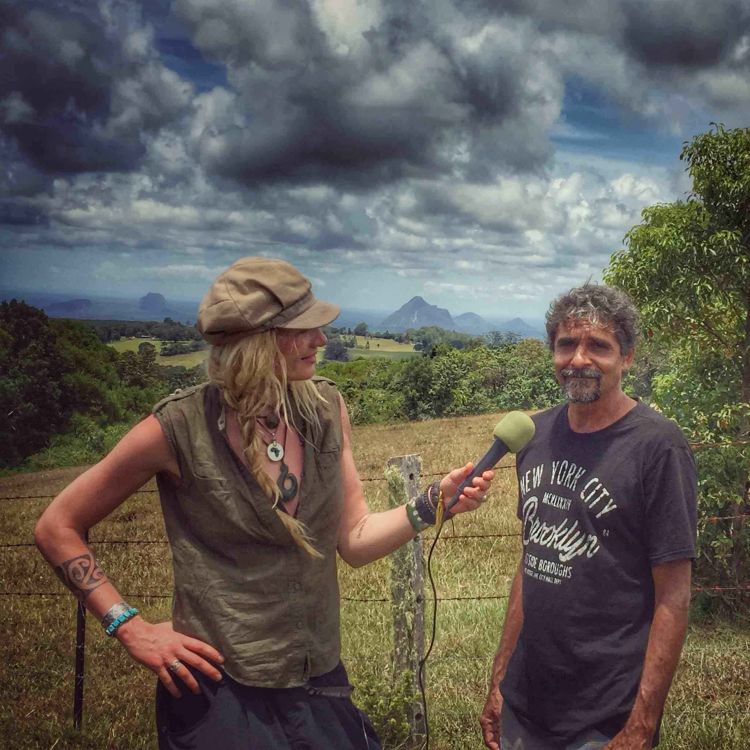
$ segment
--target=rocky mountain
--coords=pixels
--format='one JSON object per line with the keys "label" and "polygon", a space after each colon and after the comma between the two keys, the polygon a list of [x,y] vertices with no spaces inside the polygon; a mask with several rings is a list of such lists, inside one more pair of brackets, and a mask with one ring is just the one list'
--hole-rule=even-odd
{"label": "rocky mountain", "polygon": [[432,326],[477,336],[481,336],[492,331],[511,332],[523,338],[544,338],[543,330],[530,325],[520,318],[514,318],[508,321],[489,321],[476,313],[468,312],[452,317],[448,310],[430,304],[420,296],[415,296],[380,323],[372,326],[373,330],[396,332],[402,332],[408,329]]}
{"label": "rocky mountain", "polygon": [[448,330],[458,330],[448,310],[428,303],[420,296],[415,296],[400,308],[382,321],[378,328],[383,331],[400,332],[412,328],[435,326]]}
{"label": "rocky mountain", "polygon": [[481,335],[489,332],[493,329],[492,325],[479,315],[471,312],[467,312],[454,317],[455,330],[474,335]]}
{"label": "rocky mountain", "polygon": [[520,318],[515,318],[504,322],[500,326],[500,330],[507,331],[517,334],[525,338],[544,338],[544,332],[533,327]]}
{"label": "rocky mountain", "polygon": [[139,299],[139,308],[142,310],[152,314],[163,313],[166,309],[166,299],[162,294],[150,292]]}

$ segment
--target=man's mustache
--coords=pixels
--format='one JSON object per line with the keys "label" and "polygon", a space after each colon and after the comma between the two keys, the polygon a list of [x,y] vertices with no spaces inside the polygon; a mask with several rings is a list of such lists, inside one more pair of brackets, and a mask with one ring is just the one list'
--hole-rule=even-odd
{"label": "man's mustache", "polygon": [[572,368],[566,368],[560,371],[561,376],[568,378],[576,378],[599,379],[603,376],[601,372],[594,368],[582,368],[578,369]]}

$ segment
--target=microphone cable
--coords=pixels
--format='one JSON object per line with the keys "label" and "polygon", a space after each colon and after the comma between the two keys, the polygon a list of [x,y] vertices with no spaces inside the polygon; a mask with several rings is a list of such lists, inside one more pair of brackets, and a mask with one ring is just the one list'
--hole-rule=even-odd
{"label": "microphone cable", "polygon": [[431,568],[432,556],[444,525],[445,520],[445,503],[442,491],[440,489],[437,505],[435,529],[435,534],[428,552],[426,569],[433,596],[431,634],[428,647],[423,657],[419,662],[418,675],[418,681],[425,724],[425,742],[423,750],[429,750],[430,742],[430,736],[426,694],[424,682],[424,668],[434,646],[436,635],[437,609],[437,591]]}

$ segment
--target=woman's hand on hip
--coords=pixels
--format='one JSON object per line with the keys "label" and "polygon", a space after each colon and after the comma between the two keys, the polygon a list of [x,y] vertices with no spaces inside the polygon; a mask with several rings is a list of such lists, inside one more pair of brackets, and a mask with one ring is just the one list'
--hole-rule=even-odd
{"label": "woman's hand on hip", "polygon": [[185,686],[192,692],[196,694],[200,693],[200,686],[186,665],[190,666],[215,681],[220,681],[224,675],[214,666],[223,664],[224,658],[218,651],[207,643],[175,631],[170,621],[154,624],[148,622],[137,616],[118,627],[116,635],[133,659],[155,672],[159,679],[170,694],[177,698],[181,696],[180,687]]}

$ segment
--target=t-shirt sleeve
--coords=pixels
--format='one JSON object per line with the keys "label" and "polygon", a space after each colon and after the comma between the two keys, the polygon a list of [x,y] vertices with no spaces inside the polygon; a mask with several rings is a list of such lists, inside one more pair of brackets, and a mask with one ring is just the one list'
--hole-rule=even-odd
{"label": "t-shirt sleeve", "polygon": [[695,460],[687,444],[670,446],[660,454],[651,465],[649,472],[644,478],[646,548],[650,562],[654,565],[674,560],[696,557],[697,509],[697,478]]}

